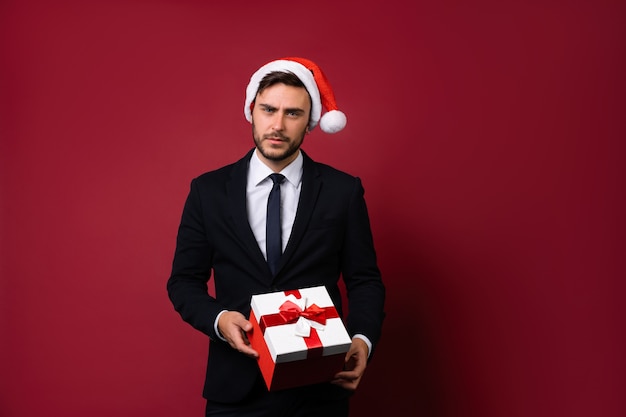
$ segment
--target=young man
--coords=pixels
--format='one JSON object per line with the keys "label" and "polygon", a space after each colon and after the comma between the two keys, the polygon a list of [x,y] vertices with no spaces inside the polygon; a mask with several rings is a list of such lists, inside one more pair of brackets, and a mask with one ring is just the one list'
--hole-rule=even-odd
{"label": "young man", "polygon": [[[211,341],[203,396],[207,399],[206,416],[347,416],[350,395],[356,390],[381,334],[384,312],[385,289],[377,264],[363,188],[359,179],[313,160],[300,149],[306,134],[319,123],[324,132],[333,133],[342,129],[347,120],[337,108],[332,91],[323,73],[313,62],[302,58],[285,58],[268,63],[254,73],[247,88],[244,113],[251,123],[255,147],[237,162],[194,178],[182,215],[172,271],[167,284],[168,294],[175,308],[186,322],[209,336]],[[258,353],[248,345],[246,334],[252,327],[249,320],[251,295],[324,285],[341,315],[342,298],[338,285],[339,279],[343,279],[347,291],[348,309],[346,327],[352,339],[343,370],[327,383],[269,392],[266,388],[256,361]],[[277,221],[271,217],[268,201],[276,188],[280,190],[280,216]],[[213,274],[216,297],[207,294],[207,283]],[[278,221],[278,239],[266,228]],[[282,174],[276,182],[269,175]],[[322,117],[322,107],[328,110]]]}

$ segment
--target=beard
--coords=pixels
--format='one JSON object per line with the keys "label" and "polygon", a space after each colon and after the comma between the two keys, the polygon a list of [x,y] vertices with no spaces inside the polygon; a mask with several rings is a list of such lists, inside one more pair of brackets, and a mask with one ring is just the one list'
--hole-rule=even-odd
{"label": "beard", "polygon": [[[295,138],[291,138],[279,132],[275,132],[271,134],[261,135],[257,134],[254,123],[252,123],[252,132],[255,145],[258,150],[264,158],[273,161],[278,162],[286,160],[293,156],[298,151],[304,140],[307,131],[307,127]],[[276,137],[280,139],[289,146],[285,149],[276,149],[266,142],[264,140],[268,138],[276,138]]]}

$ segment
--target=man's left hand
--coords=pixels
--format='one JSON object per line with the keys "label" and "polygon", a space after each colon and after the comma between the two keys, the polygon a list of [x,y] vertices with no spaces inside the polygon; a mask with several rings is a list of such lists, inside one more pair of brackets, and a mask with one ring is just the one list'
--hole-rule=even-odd
{"label": "man's left hand", "polygon": [[336,374],[331,383],[338,385],[348,390],[355,391],[358,386],[366,368],[369,351],[367,344],[361,338],[353,338],[350,348],[346,355],[345,360],[344,370]]}

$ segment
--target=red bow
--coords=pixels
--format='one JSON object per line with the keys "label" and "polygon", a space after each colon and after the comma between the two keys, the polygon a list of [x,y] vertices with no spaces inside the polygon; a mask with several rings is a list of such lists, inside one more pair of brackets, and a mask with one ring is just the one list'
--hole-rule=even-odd
{"label": "red bow", "polygon": [[326,319],[335,318],[339,317],[338,313],[334,306],[322,308],[314,304],[303,310],[295,303],[287,299],[279,308],[279,312],[274,314],[264,315],[259,319],[259,324],[262,331],[264,333],[267,327],[277,326],[281,325],[294,323],[298,321],[299,317],[303,317],[321,324],[326,325]]}
{"label": "red bow", "polygon": [[326,324],[326,309],[321,308],[314,304],[302,310],[297,304],[287,299],[279,308],[279,315],[284,319],[284,324],[296,323],[300,316],[324,325]]}

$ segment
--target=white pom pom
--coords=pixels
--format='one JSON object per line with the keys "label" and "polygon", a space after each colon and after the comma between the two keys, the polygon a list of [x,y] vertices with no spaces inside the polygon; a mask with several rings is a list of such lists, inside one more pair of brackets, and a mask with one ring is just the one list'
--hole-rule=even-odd
{"label": "white pom pom", "polygon": [[327,133],[335,133],[340,131],[346,126],[347,120],[346,115],[342,112],[338,110],[331,110],[323,115],[320,120],[320,126],[321,130]]}

